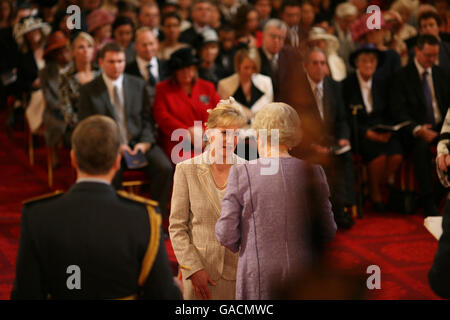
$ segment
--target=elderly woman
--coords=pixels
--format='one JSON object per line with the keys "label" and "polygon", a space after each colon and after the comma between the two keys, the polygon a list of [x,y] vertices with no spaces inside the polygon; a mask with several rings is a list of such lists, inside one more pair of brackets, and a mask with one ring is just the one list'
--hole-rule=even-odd
{"label": "elderly woman", "polygon": [[210,110],[207,125],[208,148],[201,155],[177,164],[175,171],[169,230],[173,248],[177,259],[182,269],[182,278],[184,290],[184,299],[216,299],[227,300],[235,298],[236,269],[238,256],[220,245],[215,236],[215,226],[220,214],[221,202],[226,190],[229,169],[234,163],[246,162],[232,153],[236,146],[238,130],[247,122],[239,104],[235,104],[233,99],[221,101],[215,109]]}
{"label": "elderly woman", "polygon": [[73,62],[69,69],[60,76],[59,89],[59,96],[60,108],[63,114],[65,123],[67,127],[67,137],[69,138],[78,121],[77,105],[79,97],[79,90],[81,86],[93,80],[96,76],[100,74],[99,70],[95,68],[92,64],[94,52],[94,40],[88,33],[82,32],[73,39],[71,46]]}
{"label": "elderly woman", "polygon": [[384,53],[372,45],[365,45],[354,51],[350,56],[350,61],[356,72],[349,75],[343,82],[343,97],[348,110],[353,106],[360,105],[364,108],[357,113],[358,132],[353,132],[353,136],[358,135],[359,147],[358,151],[368,166],[369,181],[371,198],[375,210],[379,212],[386,211],[383,202],[381,188],[387,181],[393,184],[394,176],[402,161],[402,147],[396,132],[378,131],[375,126],[382,124],[390,124],[386,116],[389,107],[387,94],[389,89],[383,77],[375,72],[378,65],[382,63]]}
{"label": "elderly woman", "polygon": [[271,78],[259,73],[261,64],[260,57],[256,49],[241,49],[235,54],[234,61],[235,73],[228,77],[218,82],[218,93],[223,100],[231,96],[235,98],[238,103],[245,107],[250,118],[251,116],[268,103],[273,102],[273,88]]}
{"label": "elderly woman", "polygon": [[[236,284],[236,299],[274,299],[273,286],[285,281],[311,263],[313,254],[311,244],[312,221],[311,208],[315,209],[315,216],[321,223],[323,240],[328,241],[334,238],[336,228],[329,200],[329,191],[326,178],[322,168],[318,166],[310,166],[305,161],[289,156],[289,149],[297,145],[300,139],[300,120],[295,110],[285,103],[269,103],[256,114],[253,124],[258,136],[258,150],[261,156],[254,164],[237,164],[231,168],[226,192],[222,205],[220,217],[216,225],[216,235],[219,242],[234,253],[240,250]],[[314,204],[308,192],[308,183],[316,182],[315,187],[317,191]],[[273,135],[278,135],[278,145],[272,144]]]}
{"label": "elderly woman", "polygon": [[[200,128],[204,129],[204,124],[208,118],[207,110],[215,107],[220,99],[216,92],[214,84],[208,81],[198,78],[197,71],[198,60],[193,54],[191,48],[181,48],[173,53],[169,61],[169,67],[172,74],[171,78],[157,84],[155,98],[153,108],[154,118],[159,127],[161,144],[166,153],[174,164],[192,157],[192,150],[191,146],[197,141],[202,142],[203,138],[202,130],[194,130],[195,121],[200,121]],[[172,134],[177,135],[180,131],[174,131],[178,129],[186,129],[184,133],[181,133],[184,142],[180,143],[172,140]],[[174,136],[175,139],[180,136]]]}

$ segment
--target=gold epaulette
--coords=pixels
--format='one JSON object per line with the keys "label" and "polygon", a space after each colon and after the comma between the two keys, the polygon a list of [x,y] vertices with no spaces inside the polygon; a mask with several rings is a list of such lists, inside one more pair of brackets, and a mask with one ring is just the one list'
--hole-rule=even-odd
{"label": "gold epaulette", "polygon": [[51,193],[48,193],[31,198],[23,201],[22,204],[23,205],[38,201],[51,198],[62,194],[65,193],[61,190],[57,190]]}
{"label": "gold epaulette", "polygon": [[144,197],[138,196],[134,194],[130,193],[127,192],[122,190],[118,190],[117,193],[120,196],[124,198],[142,203],[146,205],[150,205],[150,206],[154,207],[158,206],[158,202]]}

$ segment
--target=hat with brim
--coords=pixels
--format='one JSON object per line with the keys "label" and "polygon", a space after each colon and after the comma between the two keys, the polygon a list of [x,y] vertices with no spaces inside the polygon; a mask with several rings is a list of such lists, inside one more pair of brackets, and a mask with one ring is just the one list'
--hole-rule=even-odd
{"label": "hat with brim", "polygon": [[47,41],[47,45],[44,52],[44,57],[45,57],[52,52],[58,49],[66,47],[68,43],[68,39],[67,39],[62,31],[56,31],[50,35]]}
{"label": "hat with brim", "polygon": [[337,51],[339,48],[339,42],[337,38],[333,35],[327,33],[326,30],[320,27],[313,27],[309,33],[308,37],[308,41],[325,40],[327,43],[327,50],[332,51]]}
{"label": "hat with brim", "polygon": [[96,29],[103,26],[108,24],[112,24],[114,21],[114,16],[110,14],[107,10],[103,9],[97,9],[93,11],[87,16],[88,33],[89,32],[90,33]]}
{"label": "hat with brim", "polygon": [[179,49],[172,53],[168,64],[171,71],[173,73],[178,70],[187,67],[195,65],[198,65],[199,61],[199,59],[197,59],[193,53],[192,48],[188,47],[184,47],[184,48]]}
{"label": "hat with brim", "polygon": [[45,37],[48,36],[51,31],[51,28],[49,24],[44,22],[39,18],[34,17],[30,16],[23,19],[18,23],[14,25],[13,34],[15,39],[19,46],[19,47],[23,45],[24,39],[24,35],[36,29],[40,29]]}
{"label": "hat with brim", "polygon": [[379,29],[369,28],[369,23],[367,22],[373,22],[368,20],[371,18],[372,14],[365,14],[359,19],[354,22],[351,27],[351,32],[352,38],[354,42],[360,42],[363,36],[372,31],[382,29],[388,29],[388,27],[385,21],[383,14],[380,15],[380,24]]}
{"label": "hat with brim", "polygon": [[372,44],[364,44],[351,53],[349,59],[350,64],[353,68],[357,68],[355,63],[357,58],[360,54],[367,53],[375,53],[378,59],[378,66],[382,65],[384,58],[384,53],[378,49]]}

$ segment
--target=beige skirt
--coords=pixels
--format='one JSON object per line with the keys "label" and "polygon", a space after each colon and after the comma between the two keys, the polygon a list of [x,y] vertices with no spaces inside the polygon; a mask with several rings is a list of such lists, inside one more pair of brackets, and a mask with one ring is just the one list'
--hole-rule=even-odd
{"label": "beige skirt", "polygon": [[[226,280],[221,278],[215,282],[217,286],[208,285],[209,288],[211,300],[235,300],[236,284],[236,280]],[[201,300],[195,293],[194,289],[192,285],[192,281],[183,279],[183,291],[184,289],[183,298],[186,300]]]}

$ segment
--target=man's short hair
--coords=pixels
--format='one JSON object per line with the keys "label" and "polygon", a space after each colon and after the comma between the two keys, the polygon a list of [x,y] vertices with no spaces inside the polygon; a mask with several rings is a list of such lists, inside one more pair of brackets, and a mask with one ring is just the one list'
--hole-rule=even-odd
{"label": "man's short hair", "polygon": [[117,43],[115,42],[110,42],[106,44],[105,44],[99,53],[99,58],[103,59],[105,56],[107,52],[120,52],[125,53],[124,49]]}
{"label": "man's short hair", "polygon": [[417,39],[416,45],[419,50],[423,50],[423,49],[426,44],[434,46],[435,45],[439,46],[439,41],[436,37],[432,35],[425,34],[423,35],[419,35]]}
{"label": "man's short hair", "polygon": [[418,19],[418,23],[419,29],[421,28],[421,24],[422,20],[426,20],[431,18],[435,20],[438,26],[440,27],[441,23],[441,20],[439,15],[438,14],[438,13],[431,11],[426,11],[419,15]]}
{"label": "man's short hair", "polygon": [[93,115],[80,122],[76,127],[71,137],[72,145],[79,170],[87,174],[96,175],[107,174],[113,166],[120,151],[120,136],[119,129],[114,120],[106,116],[100,115]]}
{"label": "man's short hair", "polygon": [[304,56],[304,65],[307,65],[310,61],[310,57],[313,52],[317,52],[323,54],[325,58],[326,59],[327,59],[327,55],[325,51],[318,47],[312,47],[307,50],[305,55]]}

